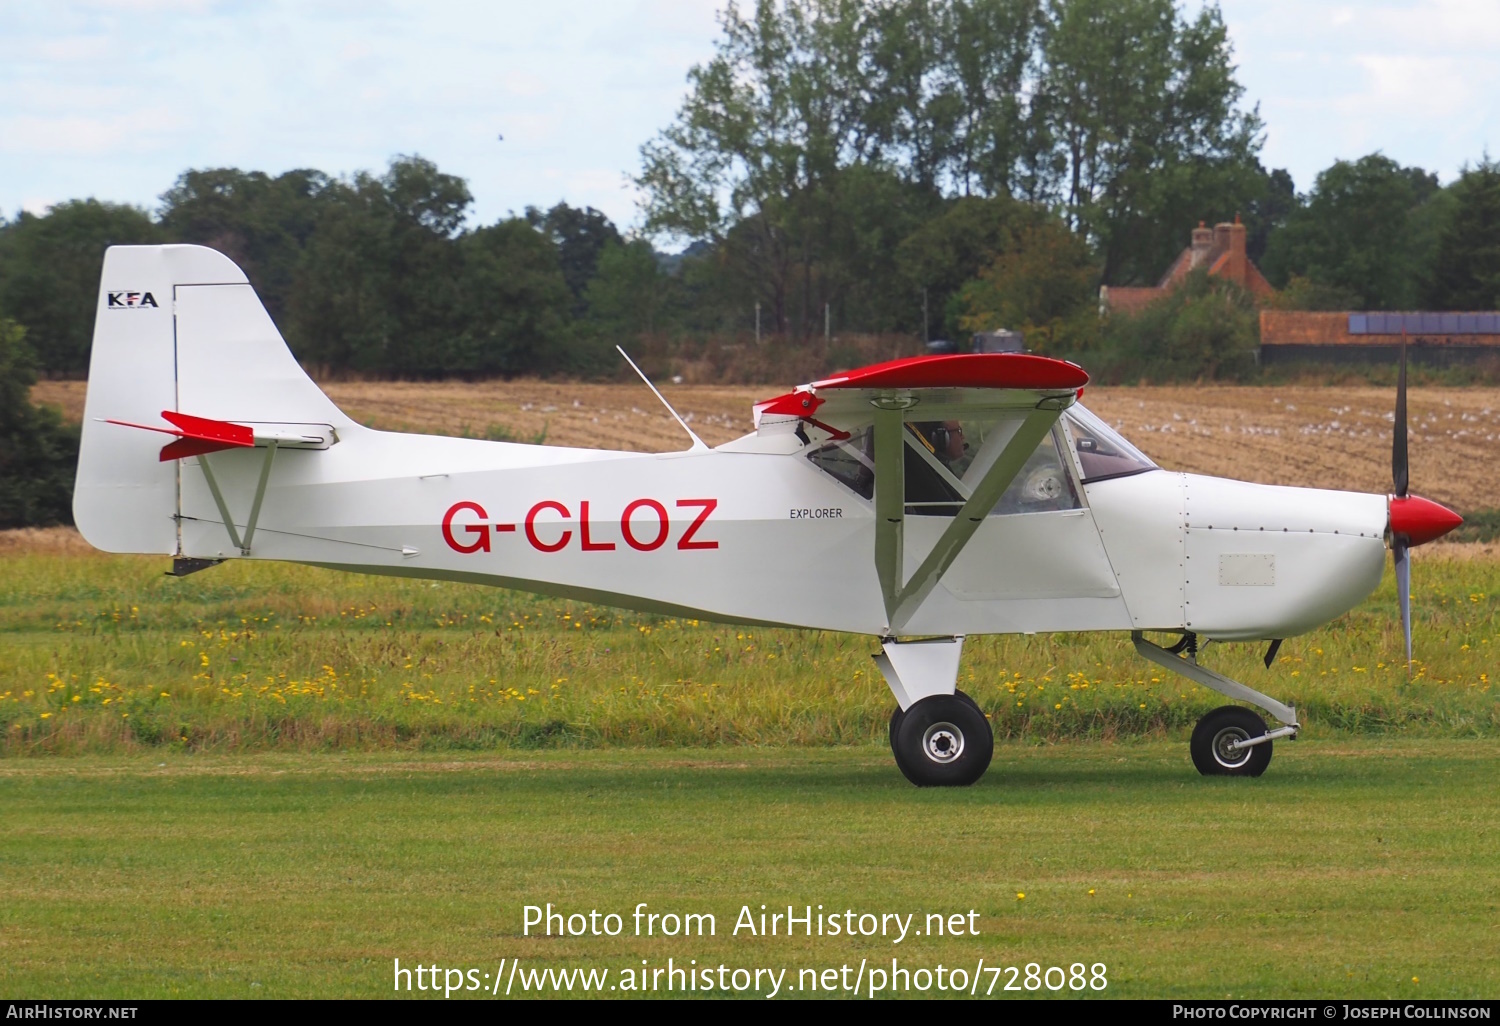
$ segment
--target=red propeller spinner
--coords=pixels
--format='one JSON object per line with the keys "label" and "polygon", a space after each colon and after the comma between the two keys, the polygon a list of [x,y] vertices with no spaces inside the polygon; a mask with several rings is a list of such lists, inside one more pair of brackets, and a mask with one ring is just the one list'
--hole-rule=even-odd
{"label": "red propeller spinner", "polygon": [[1392,496],[1389,503],[1389,530],[1393,536],[1401,535],[1405,537],[1409,546],[1416,546],[1435,540],[1461,525],[1464,520],[1457,513],[1438,503],[1418,496],[1408,495],[1404,496]]}

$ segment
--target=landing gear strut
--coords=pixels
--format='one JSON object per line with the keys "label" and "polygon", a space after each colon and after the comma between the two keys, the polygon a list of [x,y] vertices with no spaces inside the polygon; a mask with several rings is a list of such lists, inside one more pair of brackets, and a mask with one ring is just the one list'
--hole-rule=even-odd
{"label": "landing gear strut", "polygon": [[899,704],[890,721],[890,743],[896,764],[906,778],[917,786],[966,786],[978,780],[987,769],[993,754],[993,735],[990,724],[973,699],[955,688],[962,637],[906,642],[885,640],[882,653],[874,657]]}
{"label": "landing gear strut", "polygon": [[1190,744],[1191,760],[1202,775],[1261,776],[1271,761],[1273,740],[1284,738],[1295,740],[1300,727],[1295,709],[1196,663],[1197,637],[1189,631],[1178,644],[1167,650],[1146,640],[1142,631],[1133,631],[1132,639],[1139,654],[1163,667],[1231,698],[1247,702],[1265,710],[1285,725],[1271,731],[1260,716],[1239,706],[1223,706],[1203,716],[1195,727]]}

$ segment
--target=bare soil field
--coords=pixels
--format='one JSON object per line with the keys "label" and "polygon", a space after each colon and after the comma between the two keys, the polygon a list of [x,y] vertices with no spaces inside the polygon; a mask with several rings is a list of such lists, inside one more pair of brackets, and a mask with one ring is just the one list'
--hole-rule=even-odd
{"label": "bare soil field", "polygon": [[[1083,401],[1166,468],[1271,483],[1380,492],[1389,491],[1393,390],[1372,387],[1196,386],[1090,388]],[[476,383],[330,382],[323,387],[355,419],[381,429],[497,437],[559,445],[669,451],[686,445],[681,431],[643,385],[518,380]],[[1412,490],[1463,511],[1500,507],[1500,479],[1492,462],[1500,453],[1500,388],[1414,388],[1410,394]],[[662,390],[709,445],[720,444],[751,430],[751,403],[782,391],[772,386],[666,385]],[[59,405],[70,420],[80,420],[86,383],[45,381],[32,390],[35,401]]]}

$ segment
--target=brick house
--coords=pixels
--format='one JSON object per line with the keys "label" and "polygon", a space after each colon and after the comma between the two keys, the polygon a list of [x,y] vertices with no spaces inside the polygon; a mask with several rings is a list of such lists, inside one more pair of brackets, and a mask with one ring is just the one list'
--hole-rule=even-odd
{"label": "brick house", "polygon": [[1410,345],[1413,361],[1439,365],[1470,362],[1478,358],[1500,356],[1500,312],[1321,312],[1265,309],[1260,312],[1261,361],[1269,363],[1309,360],[1324,362],[1382,362],[1392,360],[1404,336]]}
{"label": "brick house", "polygon": [[1246,254],[1246,230],[1237,217],[1233,223],[1220,223],[1209,229],[1202,221],[1192,232],[1190,245],[1184,249],[1154,287],[1100,286],[1100,316],[1112,313],[1135,314],[1180,285],[1192,271],[1205,266],[1210,275],[1236,281],[1259,300],[1260,361],[1269,363],[1308,360],[1323,362],[1381,362],[1393,360],[1395,349],[1406,337],[1413,361],[1441,365],[1470,362],[1478,358],[1500,357],[1500,312],[1332,312],[1274,309],[1269,304],[1277,293]]}
{"label": "brick house", "polygon": [[1131,314],[1138,312],[1176,287],[1194,270],[1206,266],[1208,274],[1236,282],[1263,301],[1271,298],[1276,292],[1246,254],[1246,229],[1237,216],[1233,223],[1219,223],[1210,229],[1202,222],[1192,231],[1190,243],[1166,271],[1156,286],[1139,287],[1119,286],[1101,286],[1099,295],[1101,315],[1112,312]]}

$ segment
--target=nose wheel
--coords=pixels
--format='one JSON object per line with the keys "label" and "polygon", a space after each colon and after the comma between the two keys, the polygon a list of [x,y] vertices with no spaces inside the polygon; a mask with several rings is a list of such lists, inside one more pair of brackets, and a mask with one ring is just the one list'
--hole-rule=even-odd
{"label": "nose wheel", "polygon": [[1256,713],[1238,706],[1223,706],[1207,714],[1197,722],[1190,741],[1190,751],[1193,763],[1200,773],[1206,776],[1217,775],[1258,777],[1265,771],[1272,758],[1272,741],[1265,737],[1268,733],[1266,722]]}

